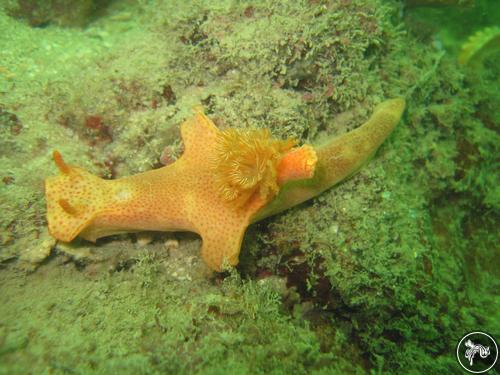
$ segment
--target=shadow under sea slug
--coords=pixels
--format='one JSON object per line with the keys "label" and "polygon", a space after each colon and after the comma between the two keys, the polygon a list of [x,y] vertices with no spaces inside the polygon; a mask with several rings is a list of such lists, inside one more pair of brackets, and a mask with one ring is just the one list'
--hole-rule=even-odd
{"label": "shadow under sea slug", "polygon": [[45,180],[48,225],[51,236],[68,243],[78,236],[91,241],[117,233],[144,231],[190,231],[198,233],[203,241],[201,254],[205,262],[212,270],[221,271],[226,264],[233,266],[238,264],[241,242],[248,225],[312,198],[355,172],[369,159],[398,123],[405,107],[404,99],[391,99],[380,104],[366,123],[354,130],[315,147],[308,145],[296,147],[294,140],[273,140],[268,130],[220,130],[200,111],[181,125],[181,134],[185,148],[183,155],[174,163],[155,170],[114,180],[104,180],[80,168],[66,164],[59,152],[54,151],[54,160],[61,174]]}

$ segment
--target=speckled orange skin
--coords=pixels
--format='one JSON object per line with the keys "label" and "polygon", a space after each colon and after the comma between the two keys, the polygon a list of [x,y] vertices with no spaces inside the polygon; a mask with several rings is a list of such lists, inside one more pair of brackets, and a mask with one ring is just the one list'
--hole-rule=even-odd
{"label": "speckled orange skin", "polygon": [[217,189],[211,166],[218,130],[201,112],[181,125],[181,133],[186,151],[176,162],[165,167],[136,175],[113,180],[104,180],[76,167],[65,165],[58,153],[54,154],[56,162],[62,174],[46,179],[47,214],[49,230],[52,236],[68,243],[78,235],[93,242],[98,238],[118,233],[149,230],[156,231],[190,231],[198,233],[202,238],[202,256],[207,265],[215,271],[221,271],[224,264],[237,265],[242,240],[247,226],[251,223],[281,211],[316,195],[356,171],[374,152],[396,125],[404,108],[404,100],[396,99],[380,105],[370,120],[362,127],[333,140],[315,150],[310,146],[294,149],[284,156],[277,172],[277,181],[281,188],[277,196],[266,199],[255,193],[242,207],[222,198]]}
{"label": "speckled orange skin", "polygon": [[308,200],[355,173],[364,164],[368,161],[383,142],[391,133],[400,120],[405,108],[405,101],[399,98],[385,101],[377,106],[369,120],[359,127],[352,131],[326,141],[322,144],[314,147],[318,160],[313,178],[285,182],[276,197],[252,218],[252,223],[261,220]]}
{"label": "speckled orange skin", "polygon": [[[221,198],[215,185],[211,165],[218,130],[212,122],[201,112],[181,125],[181,134],[184,142],[185,152],[175,163],[161,168],[136,175],[113,180],[103,180],[79,168],[65,165],[59,154],[55,154],[56,161],[62,173],[58,176],[46,178],[47,215],[49,230],[52,236],[67,243],[77,236],[93,241],[101,237],[119,233],[149,230],[156,231],[190,231],[198,233],[202,238],[202,256],[207,265],[214,270],[221,272],[224,260],[230,265],[237,265],[243,235],[252,217],[266,202],[257,194],[251,197],[242,207]],[[312,176],[313,169],[301,173],[303,178]],[[295,174],[301,176],[300,170]]]}

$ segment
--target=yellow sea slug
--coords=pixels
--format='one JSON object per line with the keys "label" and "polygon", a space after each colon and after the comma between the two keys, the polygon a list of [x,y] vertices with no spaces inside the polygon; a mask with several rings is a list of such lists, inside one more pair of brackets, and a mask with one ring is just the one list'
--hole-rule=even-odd
{"label": "yellow sea slug", "polygon": [[274,140],[268,130],[220,130],[201,111],[181,125],[181,134],[186,150],[176,162],[155,170],[114,180],[104,180],[77,167],[66,164],[57,150],[52,155],[61,175],[47,178],[45,183],[46,191],[48,227],[52,236],[59,240],[69,242],[77,236],[92,241],[111,234],[149,230],[158,231],[190,231],[198,233],[202,239],[202,258],[211,269],[221,272],[224,264],[237,265],[242,240],[248,225],[311,198],[355,172],[376,150],[397,124],[405,107],[404,99],[392,99],[379,105],[370,119],[359,128],[316,147],[308,145],[296,148],[293,140]]}

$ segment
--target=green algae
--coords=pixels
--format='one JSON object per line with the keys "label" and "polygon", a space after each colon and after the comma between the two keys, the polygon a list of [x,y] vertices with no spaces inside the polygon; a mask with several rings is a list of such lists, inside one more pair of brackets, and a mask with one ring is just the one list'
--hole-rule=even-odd
{"label": "green algae", "polygon": [[[456,342],[469,330],[484,330],[499,338],[498,228],[500,199],[498,175],[499,73],[494,54],[478,70],[462,69],[456,62],[458,47],[472,30],[499,20],[492,1],[477,1],[472,9],[402,9],[398,1],[270,2],[113,2],[91,13],[84,9],[68,25],[57,9],[44,7],[44,27],[31,27],[29,19],[10,10],[0,13],[0,97],[1,216],[0,221],[0,373],[148,373],[460,373],[454,354]],[[276,137],[292,136],[310,142],[351,129],[367,118],[376,103],[394,96],[405,96],[409,107],[403,121],[373,159],[358,174],[315,199],[253,226],[245,237],[240,268],[222,276],[208,276],[198,256],[199,240],[196,236],[155,234],[144,240],[129,236],[116,237],[97,243],[51,244],[49,258],[31,258],[47,240],[42,179],[56,172],[49,154],[59,148],[66,160],[106,177],[118,177],[157,167],[164,146],[172,159],[180,153],[178,126],[199,103],[220,127],[269,127]]]}

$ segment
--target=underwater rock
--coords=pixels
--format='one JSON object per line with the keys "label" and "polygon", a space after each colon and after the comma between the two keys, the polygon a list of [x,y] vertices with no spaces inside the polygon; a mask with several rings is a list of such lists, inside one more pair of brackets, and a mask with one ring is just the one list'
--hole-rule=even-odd
{"label": "underwater rock", "polygon": [[44,231],[41,235],[40,240],[36,242],[30,247],[26,248],[21,254],[19,258],[20,262],[20,268],[29,271],[33,271],[50,255],[52,250],[56,244],[56,239],[55,239],[49,235],[48,231]]}
{"label": "underwater rock", "polygon": [[474,0],[406,0],[405,2],[405,6],[409,7],[430,6],[466,6],[474,4]]}
{"label": "underwater rock", "polygon": [[52,23],[62,26],[75,26],[79,27],[83,26],[89,22],[92,15],[98,8],[106,5],[110,1],[82,0],[77,1],[67,0],[18,0],[11,8],[9,12],[11,16],[24,19],[33,27],[44,27]]}

